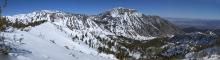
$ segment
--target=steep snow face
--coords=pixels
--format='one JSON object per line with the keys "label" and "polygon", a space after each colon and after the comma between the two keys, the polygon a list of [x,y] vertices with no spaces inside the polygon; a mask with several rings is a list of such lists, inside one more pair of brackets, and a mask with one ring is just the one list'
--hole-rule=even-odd
{"label": "steep snow face", "polygon": [[[141,13],[140,13],[133,9],[129,9],[120,7],[119,8],[115,8],[112,10],[99,14],[94,21],[98,23],[101,27],[102,26],[101,28],[109,30],[111,32],[116,34],[116,35],[128,37],[139,40],[144,39],[151,39],[153,37],[157,37],[164,36],[162,37],[170,36],[174,34],[178,34],[181,33],[180,29],[179,29],[175,26],[167,21],[163,19],[158,16],[147,16]],[[147,37],[152,37],[150,38],[145,38]]]}
{"label": "steep snow face", "polygon": [[[120,7],[119,8],[115,8],[112,10],[108,12],[106,12],[102,14],[100,14],[100,18],[99,16],[96,21],[98,21],[97,23],[98,23],[105,28],[106,28],[110,31],[116,34],[117,35],[122,36],[120,35],[133,38],[137,38],[137,39],[141,37],[153,37],[149,35],[150,36],[142,36],[137,33],[137,31],[135,31],[135,27],[136,28],[142,29],[141,28],[142,25],[139,25],[143,23],[143,21],[140,21],[142,20],[138,18],[143,16],[141,15],[143,14],[136,12],[136,11],[132,9],[128,9]],[[100,23],[98,22],[101,21],[103,21],[103,24],[102,22]]]}
{"label": "steep snow face", "polygon": [[46,21],[52,22],[60,20],[64,20],[69,19],[69,17],[73,15],[69,14],[63,12],[50,10],[40,10],[42,11],[38,11],[26,14],[20,14],[12,16],[7,16],[8,19],[12,22],[17,22],[15,21],[25,23],[37,21],[44,20],[48,20]]}
{"label": "steep snow face", "polygon": [[[68,56],[66,57],[60,57],[61,58],[76,59],[69,56],[65,54],[69,53],[75,55],[73,54],[81,54],[76,56],[77,59],[84,59],[84,57],[79,57],[85,55],[90,57],[94,56],[98,56],[99,57],[93,59],[103,59],[107,58],[112,59],[116,59],[115,56],[117,55],[111,55],[111,54],[119,52],[117,50],[121,51],[119,47],[124,47],[119,45],[121,44],[119,43],[123,42],[124,38],[136,41],[137,40],[149,40],[153,39],[157,37],[167,37],[171,36],[175,34],[181,33],[181,31],[173,25],[167,21],[157,16],[147,16],[141,13],[140,13],[133,9],[121,8],[113,8],[115,9],[100,14],[95,16],[91,16],[79,14],[74,14],[63,12],[58,11],[44,10],[31,13],[27,14],[22,14],[11,16],[7,16],[8,19],[13,23],[19,22],[25,24],[43,20],[47,20],[47,22],[41,24],[41,25],[33,27],[26,27],[21,31],[14,29],[16,31],[12,33],[5,33],[8,35],[19,34],[24,35],[20,37],[22,37],[27,45],[24,45],[23,49],[26,49],[32,52],[33,55],[43,55],[47,57],[42,59],[46,59],[53,60],[60,58],[57,56]],[[110,54],[105,54],[99,52],[101,51],[98,50],[102,50],[105,49],[109,49],[108,51],[114,52]],[[64,50],[68,52],[63,52],[58,55],[54,55],[53,53],[59,52]],[[45,47],[45,50],[40,49],[36,49],[39,48],[44,47],[44,45],[49,47]],[[52,49],[56,49],[58,50],[50,51],[44,51],[47,50],[54,50]],[[41,58],[41,56],[35,56],[33,57],[39,58],[37,57]],[[44,43],[41,45],[36,45],[42,43],[40,42]],[[128,48],[124,48],[122,49],[128,50]],[[138,57],[138,55],[139,54],[133,55]],[[73,52],[78,51],[75,53]],[[33,44],[35,45],[30,45]],[[132,54],[134,53],[129,53]]]}
{"label": "steep snow face", "polygon": [[[168,27],[171,26],[170,28],[172,30],[163,31],[165,32],[160,31],[161,29],[159,28],[162,28],[154,25],[158,24],[162,23],[160,21],[160,18],[158,18],[157,22],[160,22],[158,23],[154,24],[153,21],[147,21],[143,14],[140,13],[132,9],[120,8],[115,8],[109,12],[104,13],[96,16],[90,16],[78,14],[73,14],[57,11],[44,10],[31,13],[27,14],[22,14],[11,16],[7,16],[8,19],[12,22],[20,22],[25,24],[37,21],[46,20],[49,22],[59,22],[58,24],[61,26],[66,26],[70,29],[74,31],[81,31],[81,33],[91,32],[96,33],[104,34],[106,35],[110,35],[123,36],[138,40],[148,40],[157,37],[163,33],[169,31],[174,31],[174,28],[176,27],[172,27],[172,25],[168,25]],[[166,33],[167,35],[171,35],[175,33],[169,32],[171,33]],[[156,17],[148,18],[146,19],[153,20],[152,18],[157,18]],[[157,35],[154,35],[158,33],[162,33]],[[106,13],[110,13],[111,14],[106,14]],[[117,15],[118,16],[113,16],[113,15]],[[179,30],[177,29],[176,29],[177,31]],[[154,32],[156,33],[151,33]],[[166,36],[165,34],[164,36]]]}
{"label": "steep snow face", "polygon": [[120,7],[116,8],[113,8],[110,13],[112,17],[120,17],[124,16],[125,18],[127,17],[123,15],[129,15],[141,17],[143,14],[142,14],[138,12],[134,9],[131,9]]}
{"label": "steep snow face", "polygon": [[[103,54],[99,54],[96,49],[90,48],[89,46],[82,42],[78,41],[73,41],[71,35],[68,35],[71,33],[65,33],[71,30],[70,29],[66,29],[67,27],[58,28],[60,27],[57,24],[49,22],[47,22],[35,27],[28,28],[28,31],[25,31],[15,30],[11,33],[6,33],[8,32],[3,33],[8,40],[9,41],[13,42],[14,44],[13,39],[21,39],[23,40],[19,42],[23,45],[17,45],[20,46],[15,48],[26,50],[30,52],[30,53],[20,55],[20,54],[15,53],[16,55],[16,60],[115,60],[116,58],[112,55]],[[13,53],[12,56],[15,56]],[[11,30],[13,30],[12,28]],[[62,29],[64,30],[61,30]]]}

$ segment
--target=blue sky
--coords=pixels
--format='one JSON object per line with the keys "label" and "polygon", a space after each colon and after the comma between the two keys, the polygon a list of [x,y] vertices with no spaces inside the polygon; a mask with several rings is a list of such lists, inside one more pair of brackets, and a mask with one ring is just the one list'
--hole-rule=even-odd
{"label": "blue sky", "polygon": [[[158,15],[164,17],[186,18],[191,18],[210,19],[220,19],[220,0],[9,0],[9,2],[8,6],[4,11],[3,15],[12,15],[24,13],[27,13],[39,10],[59,10],[69,12],[86,14],[91,15],[98,14],[107,10],[109,10],[115,7],[121,7],[132,8],[137,10],[147,15]],[[1,0],[0,0],[1,3],[3,1]]]}

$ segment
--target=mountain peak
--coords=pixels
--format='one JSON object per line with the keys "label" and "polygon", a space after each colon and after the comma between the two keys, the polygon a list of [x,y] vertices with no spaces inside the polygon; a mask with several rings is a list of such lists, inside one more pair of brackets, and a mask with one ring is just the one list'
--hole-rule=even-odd
{"label": "mountain peak", "polygon": [[134,9],[122,7],[115,7],[117,8],[113,8],[113,10],[126,10],[133,11],[137,11]]}
{"label": "mountain peak", "polygon": [[121,7],[118,7],[114,8],[110,11],[115,11],[123,13],[121,12],[136,12],[136,10],[134,9],[127,8]]}
{"label": "mountain peak", "polygon": [[133,9],[126,8],[122,7],[118,7],[114,8],[111,10],[110,11],[111,16],[114,17],[118,17],[128,15],[141,16],[142,16],[142,13],[137,12],[137,10]]}
{"label": "mountain peak", "polygon": [[35,12],[46,13],[60,13],[62,11],[54,10],[39,10],[41,11],[37,11]]}

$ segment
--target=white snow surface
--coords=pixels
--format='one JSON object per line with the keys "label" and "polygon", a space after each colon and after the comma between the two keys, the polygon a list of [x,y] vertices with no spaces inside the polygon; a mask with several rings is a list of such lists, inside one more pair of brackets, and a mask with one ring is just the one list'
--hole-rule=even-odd
{"label": "white snow surface", "polygon": [[[21,31],[21,29],[11,28],[7,30],[11,31],[15,31],[13,32],[5,32],[6,37],[13,39],[14,35],[17,38],[23,38],[22,42],[25,43],[19,48],[32,52],[31,54],[25,55],[19,55],[17,58],[21,60],[113,60],[111,59],[116,60],[116,57],[110,54],[98,53],[97,47],[102,46],[106,46],[96,39],[97,36],[103,38],[107,40],[110,40],[108,36],[108,35],[121,36],[132,38],[136,40],[148,40],[156,38],[157,37],[149,36],[142,36],[137,33],[133,28],[136,27],[141,28],[139,24],[137,24],[141,22],[140,18],[136,21],[132,21],[131,17],[141,17],[142,15],[141,13],[137,13],[125,12],[125,14],[124,15],[120,15],[118,10],[112,11],[111,13],[113,17],[120,17],[119,24],[118,22],[116,28],[110,27],[110,31],[105,29],[101,26],[94,22],[94,17],[88,17],[84,20],[85,16],[83,15],[64,13],[65,12],[47,10],[44,10],[35,12],[32,13],[15,15],[13,16],[5,16],[13,23],[17,21],[21,22],[25,24],[29,23],[43,20],[47,20],[48,21],[44,23],[34,27],[27,27]],[[87,44],[84,43],[87,42],[91,40],[92,42],[91,47]],[[123,24],[124,19],[125,20],[129,22],[127,25]],[[77,39],[73,39],[73,37],[78,37]],[[113,23],[109,23],[113,25],[115,24]]]}
{"label": "white snow surface", "polygon": [[[27,28],[30,30],[28,31],[15,30],[14,32],[7,33],[3,33],[5,37],[13,39],[14,37],[17,38],[23,38],[22,41],[23,44],[18,47],[19,48],[32,52],[30,54],[20,55],[18,55],[16,60],[116,60],[116,59],[113,55],[109,55],[101,53],[98,53],[96,49],[92,48],[85,44],[81,42],[77,42],[73,41],[69,34],[66,33],[66,32],[59,29],[58,29],[56,24],[49,22],[47,22],[35,27]],[[65,30],[68,31],[68,29]],[[65,29],[64,27],[63,29]],[[13,30],[12,28],[11,30]]]}
{"label": "white snow surface", "polygon": [[[196,58],[196,60],[219,60],[220,56],[216,54],[212,54],[214,55],[207,56],[200,58]],[[194,59],[186,58],[184,59],[182,60],[192,60]],[[190,55],[189,56],[190,58]]]}
{"label": "white snow surface", "polygon": [[[114,17],[120,17],[120,22],[118,23],[117,24],[116,28],[111,27],[109,31],[98,25],[93,21],[93,17],[89,17],[85,20],[83,20],[83,15],[72,14],[64,12],[53,10],[43,10],[30,13],[26,14],[21,14],[10,16],[6,16],[11,22],[15,22],[18,21],[26,24],[32,22],[44,20],[47,20],[49,22],[53,22],[62,27],[67,25],[70,26],[71,26],[71,30],[83,33],[83,34],[89,31],[89,32],[100,33],[98,34],[112,35],[116,35],[128,37],[138,40],[148,40],[156,38],[152,36],[142,36],[137,33],[133,28],[136,27],[140,28],[139,22],[140,24],[141,22],[140,20],[134,21],[132,21],[132,17],[134,20],[134,17],[140,17],[143,15],[140,13],[135,11],[136,10],[130,9],[128,9],[135,12],[136,13],[127,12],[126,11],[124,15],[119,14],[119,10],[116,9],[126,9],[121,7],[120,7],[118,8],[114,8],[111,13],[111,14],[115,15],[119,15]],[[125,20],[129,21],[128,22],[128,25],[124,25],[123,22]],[[113,24],[115,23],[110,23]]]}
{"label": "white snow surface", "polygon": [[219,55],[215,55],[214,53],[214,55],[203,57],[203,60],[219,60],[220,56]]}

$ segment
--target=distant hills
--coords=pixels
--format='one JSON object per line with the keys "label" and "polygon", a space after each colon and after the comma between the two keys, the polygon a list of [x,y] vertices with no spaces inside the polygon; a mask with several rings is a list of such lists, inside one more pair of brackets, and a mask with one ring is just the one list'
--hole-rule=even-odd
{"label": "distant hills", "polygon": [[169,18],[164,18],[166,19],[173,23],[174,24],[182,28],[197,27],[195,28],[204,29],[220,29],[220,18],[219,20],[217,19],[198,19],[184,18],[173,18],[167,17]]}

